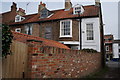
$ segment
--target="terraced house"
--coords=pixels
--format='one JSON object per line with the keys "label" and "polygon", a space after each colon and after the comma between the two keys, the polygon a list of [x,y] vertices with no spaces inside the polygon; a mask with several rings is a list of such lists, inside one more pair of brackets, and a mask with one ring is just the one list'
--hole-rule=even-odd
{"label": "terraced house", "polygon": [[74,5],[73,6],[70,0],[65,0],[65,7],[64,9],[54,10],[51,11],[46,8],[46,4],[41,2],[40,3],[38,7],[38,13],[33,14],[29,15],[25,15],[25,11],[22,9],[20,8],[17,12],[16,10],[17,8],[15,3],[14,2],[11,9],[14,9],[15,15],[13,15],[14,19],[11,20],[9,24],[12,30],[21,33],[23,33],[35,36],[43,37],[44,38],[54,40],[64,44],[68,46],[69,48],[74,49],[81,49],[85,48],[94,49],[98,51],[99,53],[102,49],[102,38],[103,40],[102,22],[101,5],[99,0],[95,0],[95,5],[88,5],[84,6],[80,4]]}

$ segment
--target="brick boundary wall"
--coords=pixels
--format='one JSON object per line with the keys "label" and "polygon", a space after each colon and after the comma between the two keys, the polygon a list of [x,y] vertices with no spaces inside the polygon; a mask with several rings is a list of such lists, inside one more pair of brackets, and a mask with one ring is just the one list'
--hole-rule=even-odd
{"label": "brick boundary wall", "polygon": [[81,52],[78,50],[70,50],[51,47],[41,45],[39,42],[29,42],[28,45],[29,46],[28,49],[29,54],[28,63],[29,64],[28,69],[28,77],[31,78],[78,78],[89,75],[90,74],[96,72],[101,69],[101,53],[91,53]]}

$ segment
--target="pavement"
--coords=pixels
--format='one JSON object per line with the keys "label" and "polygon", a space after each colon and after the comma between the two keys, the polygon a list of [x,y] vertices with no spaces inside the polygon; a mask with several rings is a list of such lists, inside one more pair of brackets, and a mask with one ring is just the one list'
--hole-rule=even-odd
{"label": "pavement", "polygon": [[108,65],[108,71],[102,76],[100,77],[105,78],[120,78],[120,62],[109,61],[107,62],[106,63],[107,67]]}

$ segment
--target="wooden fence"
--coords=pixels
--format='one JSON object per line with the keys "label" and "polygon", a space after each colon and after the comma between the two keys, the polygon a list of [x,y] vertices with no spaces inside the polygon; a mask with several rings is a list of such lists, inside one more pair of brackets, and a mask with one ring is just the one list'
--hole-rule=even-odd
{"label": "wooden fence", "polygon": [[28,52],[27,47],[29,47],[25,44],[17,41],[13,41],[12,46],[11,44],[11,48],[12,54],[7,56],[7,58],[3,58],[2,61],[2,77],[5,78],[23,78],[25,73],[26,73],[27,68],[26,70],[27,60],[27,52],[28,54],[27,50]]}

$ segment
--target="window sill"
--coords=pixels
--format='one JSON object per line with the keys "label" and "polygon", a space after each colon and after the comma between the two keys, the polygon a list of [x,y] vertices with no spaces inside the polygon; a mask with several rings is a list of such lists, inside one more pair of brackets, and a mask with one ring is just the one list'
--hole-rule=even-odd
{"label": "window sill", "polygon": [[69,38],[67,37],[72,38],[72,36],[71,36],[61,36],[58,38]]}
{"label": "window sill", "polygon": [[95,43],[95,40],[87,40],[84,42],[89,43]]}

